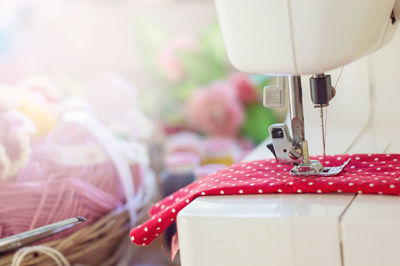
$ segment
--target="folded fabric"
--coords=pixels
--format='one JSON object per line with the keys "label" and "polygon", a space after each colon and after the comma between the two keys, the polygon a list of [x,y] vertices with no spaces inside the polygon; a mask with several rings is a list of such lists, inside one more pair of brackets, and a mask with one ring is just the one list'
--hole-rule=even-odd
{"label": "folded fabric", "polygon": [[263,194],[276,193],[354,193],[400,195],[400,154],[358,154],[354,155],[338,155],[322,157],[316,157],[326,166],[340,166],[351,157],[350,163],[337,176],[322,177],[318,176],[308,177],[299,177],[291,176],[289,172],[292,166],[288,165],[277,164],[275,160],[271,159],[239,163],[203,178],[183,188],[152,206],[150,211],[151,219],[131,230],[130,236],[133,243],[139,245],[148,245],[158,236],[175,220],[178,213],[198,196],[223,195]]}

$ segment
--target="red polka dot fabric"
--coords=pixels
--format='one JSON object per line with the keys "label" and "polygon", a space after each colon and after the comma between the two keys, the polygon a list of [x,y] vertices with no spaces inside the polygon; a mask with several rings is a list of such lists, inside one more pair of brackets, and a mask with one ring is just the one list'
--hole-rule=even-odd
{"label": "red polka dot fabric", "polygon": [[347,159],[351,158],[351,160],[341,173],[335,176],[323,177],[316,176],[312,177],[294,177],[289,174],[290,165],[277,164],[273,159],[239,163],[203,178],[183,188],[152,206],[150,211],[151,219],[131,230],[131,239],[134,244],[147,246],[168,227],[175,220],[178,213],[182,209],[197,197],[201,196],[220,195],[262,194],[277,193],[354,193],[400,195],[400,154],[357,154],[355,155],[339,155],[313,158],[318,159],[326,166],[338,166],[343,164]]}

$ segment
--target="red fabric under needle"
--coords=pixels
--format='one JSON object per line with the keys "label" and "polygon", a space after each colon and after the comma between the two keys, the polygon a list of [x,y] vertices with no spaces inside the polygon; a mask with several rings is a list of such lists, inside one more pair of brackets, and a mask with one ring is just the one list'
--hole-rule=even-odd
{"label": "red fabric under needle", "polygon": [[130,231],[131,239],[134,244],[145,246],[149,244],[167,228],[176,218],[178,212],[199,196],[222,195],[264,194],[277,193],[354,193],[400,195],[400,154],[358,154],[354,155],[338,155],[313,158],[318,159],[326,166],[341,166],[348,158],[352,159],[339,175],[327,177],[294,177],[289,174],[290,165],[277,164],[275,160],[271,159],[239,163],[203,178],[183,188],[152,206],[150,213],[152,218]]}

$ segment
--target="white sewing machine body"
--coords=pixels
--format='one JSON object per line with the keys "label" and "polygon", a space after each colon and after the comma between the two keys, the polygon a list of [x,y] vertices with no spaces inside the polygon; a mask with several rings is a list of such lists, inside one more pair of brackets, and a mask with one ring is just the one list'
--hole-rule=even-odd
{"label": "white sewing machine body", "polygon": [[[328,109],[327,154],[350,153],[400,153],[400,102],[400,33],[393,34],[388,15],[395,4],[392,0],[383,1],[339,0],[326,1],[318,0],[297,1],[241,0],[216,0],[228,53],[234,65],[245,72],[268,73],[312,74],[340,67],[327,73],[332,74],[332,82],[336,81],[341,70],[340,66],[345,65],[333,100]],[[397,240],[400,236],[400,197],[388,196],[344,194],[306,194],[290,195],[269,195],[199,197],[178,214],[178,228],[182,266],[262,265],[309,266],[353,266],[400,265]],[[319,114],[310,103],[308,79],[303,79],[304,116],[307,120],[305,134],[310,143],[309,149],[311,155],[321,154],[321,136]],[[334,29],[333,20],[337,23],[346,23],[353,35],[348,44],[344,38],[348,35],[339,29],[328,34],[320,31],[325,28]],[[246,160],[252,160],[274,157],[262,143]],[[322,24],[311,24],[301,6],[312,9]],[[293,25],[307,29],[294,34],[281,34],[282,27],[287,29],[290,19]],[[274,13],[289,7],[299,10],[290,18]],[[306,48],[300,38],[311,38],[316,41]],[[360,58],[375,51],[389,38],[394,38],[377,52],[366,57]],[[341,20],[339,13],[345,8],[348,20]],[[256,28],[258,36],[245,32]],[[293,37],[300,41],[294,41],[294,46],[289,46]],[[242,21],[243,16],[248,16],[248,20]],[[363,32],[352,32],[356,28]],[[326,11],[323,15],[317,9]],[[297,57],[294,62],[293,50]],[[355,62],[344,65],[358,58]]]}
{"label": "white sewing machine body", "polygon": [[391,21],[390,15],[395,5],[396,0],[309,0],[303,1],[289,0],[285,1],[277,0],[252,0],[248,1],[236,0],[215,0],[220,23],[228,55],[232,63],[238,70],[249,73],[270,74],[295,74],[299,75],[321,73],[345,65],[377,50],[391,39],[397,25]]}

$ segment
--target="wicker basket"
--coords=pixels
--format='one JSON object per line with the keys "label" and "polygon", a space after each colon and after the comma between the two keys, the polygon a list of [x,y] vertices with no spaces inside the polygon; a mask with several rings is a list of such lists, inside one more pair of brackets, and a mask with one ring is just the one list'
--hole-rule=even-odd
{"label": "wicker basket", "polygon": [[[123,238],[128,238],[130,227],[128,211],[124,208],[119,208],[94,223],[79,230],[66,237],[43,244],[56,250],[62,253],[71,265],[77,263],[85,265],[114,265],[123,251],[122,243],[124,243]],[[39,252],[34,252],[25,256],[22,265],[56,265],[53,259]],[[0,257],[0,266],[11,265],[15,253]]]}

